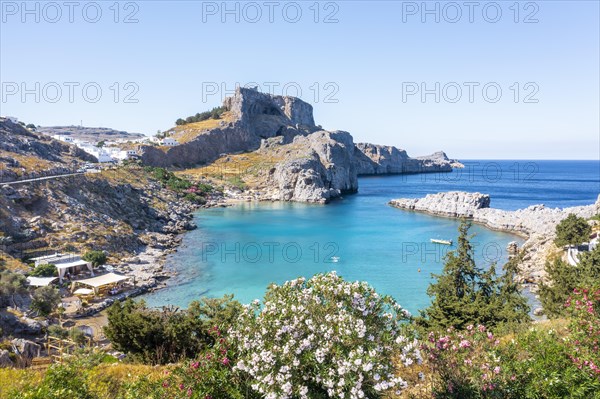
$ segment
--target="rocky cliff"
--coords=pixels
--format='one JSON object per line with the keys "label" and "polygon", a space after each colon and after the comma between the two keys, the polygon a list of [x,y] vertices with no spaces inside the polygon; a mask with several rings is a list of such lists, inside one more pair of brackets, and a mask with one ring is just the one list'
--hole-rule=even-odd
{"label": "rocky cliff", "polygon": [[179,166],[186,167],[213,162],[222,154],[227,153],[245,152],[257,150],[261,144],[261,140],[277,136],[281,136],[291,141],[295,136],[309,134],[318,129],[314,124],[311,105],[297,98],[284,96],[277,96],[258,92],[254,89],[238,88],[234,96],[225,99],[223,105],[231,115],[231,121],[221,121],[217,127],[206,131],[197,132],[196,137],[178,146],[167,148],[161,148],[150,146],[144,146],[140,147],[142,162],[149,165],[166,167],[173,166]]}
{"label": "rocky cliff", "polygon": [[428,156],[413,158],[409,157],[406,151],[392,146],[386,146],[367,143],[357,143],[355,150],[355,161],[358,175],[398,174],[409,173],[422,173],[451,172],[454,167],[463,167],[458,161],[450,160],[445,153],[440,151]]}
{"label": "rocky cliff", "polygon": [[[443,151],[428,157],[410,158],[405,151],[396,148],[364,143],[354,144],[352,136],[348,132],[326,131],[315,125],[312,106],[297,98],[265,94],[253,89],[238,88],[234,96],[226,98],[223,105],[228,115],[224,119],[170,130],[176,138],[186,139],[181,145],[168,148],[145,146],[141,148],[143,162],[150,165],[167,167],[171,166],[188,167],[192,165],[220,164],[239,159],[235,154],[254,152],[263,163],[268,159],[269,173],[256,172],[250,179],[255,181],[251,188],[257,191],[255,198],[275,200],[310,202],[326,202],[345,193],[357,192],[358,187],[357,176],[375,174],[449,172],[460,164],[447,158]],[[249,176],[236,176],[245,180]]]}
{"label": "rocky cliff", "polygon": [[464,192],[445,192],[414,199],[395,199],[388,202],[391,206],[402,209],[427,213],[446,217],[469,218],[492,229],[515,233],[528,238],[523,247],[525,254],[522,267],[522,276],[525,281],[538,282],[545,277],[544,267],[547,255],[556,249],[553,243],[556,225],[567,216],[572,213],[580,217],[589,218],[600,213],[600,195],[594,205],[565,208],[549,208],[542,205],[534,205],[527,208],[514,211],[509,211],[490,208],[490,196],[485,194]]}
{"label": "rocky cliff", "polygon": [[306,136],[298,136],[288,145],[278,146],[272,142],[260,150],[273,157],[283,154],[282,160],[277,162],[264,181],[264,192],[263,199],[290,201],[311,202],[324,203],[345,193],[355,193],[358,188],[357,176],[353,161],[354,147],[352,137],[349,133],[340,131],[333,132],[319,131]]}

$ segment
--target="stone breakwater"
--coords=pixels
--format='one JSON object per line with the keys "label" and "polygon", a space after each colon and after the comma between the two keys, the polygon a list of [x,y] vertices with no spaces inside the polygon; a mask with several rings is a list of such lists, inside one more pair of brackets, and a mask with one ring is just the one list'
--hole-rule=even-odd
{"label": "stone breakwater", "polygon": [[548,255],[558,250],[554,244],[555,232],[556,225],[567,216],[572,213],[581,217],[588,218],[600,213],[600,195],[595,204],[568,208],[549,208],[542,205],[536,205],[514,211],[509,211],[490,208],[491,197],[487,194],[463,192],[444,192],[435,194],[430,194],[422,198],[410,199],[405,198],[390,200],[389,205],[401,209],[426,213],[438,216],[470,219],[491,229],[509,232],[522,236],[527,239],[523,245],[524,256],[521,268],[521,278],[523,282],[537,283],[545,278],[545,265]]}

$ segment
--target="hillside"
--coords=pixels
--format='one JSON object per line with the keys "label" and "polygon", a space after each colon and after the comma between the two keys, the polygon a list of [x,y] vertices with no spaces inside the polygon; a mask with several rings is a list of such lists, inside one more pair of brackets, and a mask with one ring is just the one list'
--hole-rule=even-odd
{"label": "hillside", "polygon": [[[105,250],[113,257],[136,253],[147,243],[168,240],[167,236],[194,227],[190,220],[190,212],[197,206],[182,199],[185,193],[178,189],[171,189],[151,171],[134,165],[104,170],[99,173],[89,173],[57,178],[31,183],[20,183],[0,186],[0,257],[3,263],[0,267],[13,269],[21,266],[19,259],[57,251],[79,252],[90,249]],[[21,126],[3,120],[0,124],[0,165],[4,183],[40,176],[51,176],[73,171],[73,166],[96,159],[76,147],[27,130]]]}
{"label": "hillside", "polygon": [[95,157],[74,146],[58,141],[39,133],[32,132],[20,125],[7,120],[0,119],[0,181],[5,182],[25,178],[35,177],[44,174],[57,174],[72,171],[80,163],[96,161]]}

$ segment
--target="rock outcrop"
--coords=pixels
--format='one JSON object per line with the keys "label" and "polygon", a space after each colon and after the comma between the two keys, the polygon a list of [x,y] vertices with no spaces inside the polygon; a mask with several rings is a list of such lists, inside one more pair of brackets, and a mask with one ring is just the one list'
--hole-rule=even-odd
{"label": "rock outcrop", "polygon": [[229,122],[222,121],[219,127],[200,133],[193,139],[185,143],[165,149],[149,146],[140,146],[142,162],[149,165],[165,167],[174,166],[190,166],[209,163],[218,159],[221,154],[253,151],[258,149],[261,144],[261,140],[278,136],[284,136],[289,142],[295,136],[309,134],[318,129],[314,124],[311,105],[295,97],[278,96],[262,93],[254,89],[237,88],[234,96],[225,99],[223,105],[233,115],[233,121]]}
{"label": "rock outcrop", "polygon": [[481,209],[490,207],[490,196],[485,194],[453,191],[435,194],[430,194],[423,198],[399,199],[391,200],[389,204],[395,207],[403,209],[424,212],[439,216],[454,217],[464,217],[473,218],[476,212]]}
{"label": "rock outcrop", "polygon": [[275,200],[324,203],[342,194],[356,192],[358,188],[357,176],[353,161],[354,144],[350,133],[339,131],[334,132],[320,131],[307,136],[297,136],[285,151],[284,159],[276,164],[266,181],[267,189],[265,195],[265,199]]}
{"label": "rock outcrop", "polygon": [[523,246],[525,252],[521,272],[524,281],[538,282],[545,277],[545,262],[548,254],[555,249],[554,242],[556,225],[571,213],[584,218],[589,218],[600,213],[600,195],[595,204],[561,209],[557,208],[549,208],[542,205],[535,205],[515,211],[509,211],[491,208],[489,195],[479,193],[457,192],[446,192],[415,199],[395,199],[388,202],[392,206],[401,209],[422,212],[439,216],[463,218],[468,218],[489,228],[518,234],[527,238]]}
{"label": "rock outcrop", "polygon": [[[194,132],[192,127],[173,133],[189,140],[177,146],[166,148],[141,146],[141,159],[143,163],[161,167],[203,165],[229,158],[233,154],[254,152],[273,161],[268,174],[259,173],[257,186],[252,188],[260,190],[258,197],[262,199],[309,202],[326,202],[345,193],[357,192],[357,175],[440,172],[449,172],[462,165],[447,158],[446,154],[439,152],[428,157],[410,158],[405,151],[392,147],[364,143],[354,144],[352,136],[348,132],[326,131],[315,125],[312,106],[298,98],[261,93],[254,89],[238,88],[233,96],[225,99],[223,105],[227,113],[227,119],[219,122],[216,128]],[[190,141],[187,133],[194,135]]]}
{"label": "rock outcrop", "polygon": [[449,159],[444,152],[437,152],[429,156],[413,158],[409,157],[406,151],[392,146],[386,146],[367,143],[357,143],[355,150],[355,159],[358,175],[365,175],[394,174],[417,173],[422,173],[451,172],[454,167],[462,167],[461,163]]}

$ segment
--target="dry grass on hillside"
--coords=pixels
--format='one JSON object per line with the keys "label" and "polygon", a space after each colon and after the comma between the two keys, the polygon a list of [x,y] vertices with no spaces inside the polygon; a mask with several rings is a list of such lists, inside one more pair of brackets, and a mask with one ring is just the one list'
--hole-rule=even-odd
{"label": "dry grass on hillside", "polygon": [[216,182],[227,183],[231,184],[234,181],[242,181],[247,184],[251,185],[255,183],[259,174],[263,174],[273,168],[276,163],[281,161],[284,157],[270,155],[260,152],[251,152],[242,154],[228,155],[220,158],[211,164],[206,166],[175,172],[180,177],[192,180],[198,180],[202,178],[208,178]]}
{"label": "dry grass on hillside", "polygon": [[233,115],[229,112],[224,112],[220,119],[209,119],[199,122],[191,123],[175,127],[171,130],[175,132],[170,136],[181,144],[188,142],[194,139],[199,135],[213,129],[220,127],[222,123],[226,124],[233,121],[234,119]]}
{"label": "dry grass on hillside", "polygon": [[116,168],[105,170],[98,174],[89,174],[90,178],[101,179],[113,184],[129,184],[136,188],[142,188],[150,182],[147,174],[142,169],[128,168]]}
{"label": "dry grass on hillside", "polygon": [[12,169],[18,173],[24,168],[26,172],[46,170],[50,169],[58,165],[48,161],[32,155],[26,155],[0,150],[0,158],[11,158],[15,160],[19,163],[18,167]]}
{"label": "dry grass on hillside", "polygon": [[[19,271],[29,271],[28,265],[17,259],[9,255],[4,252],[0,251],[0,270]],[[0,232],[0,236],[4,234]]]}

